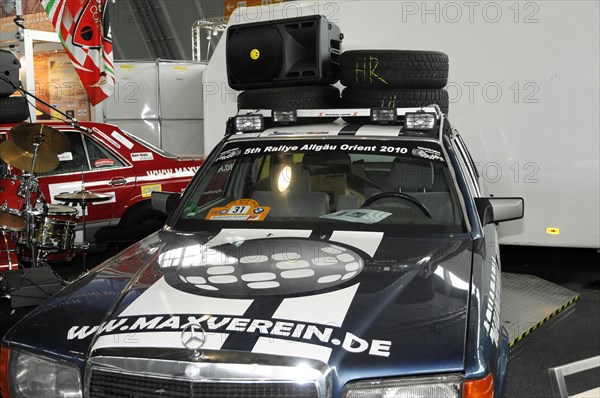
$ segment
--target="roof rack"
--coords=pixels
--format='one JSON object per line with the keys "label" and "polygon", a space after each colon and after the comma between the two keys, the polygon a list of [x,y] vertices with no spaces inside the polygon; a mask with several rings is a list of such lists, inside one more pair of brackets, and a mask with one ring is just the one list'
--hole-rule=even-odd
{"label": "roof rack", "polygon": [[242,109],[238,111],[238,115],[253,114],[257,115],[259,114],[267,118],[273,118],[273,112],[295,112],[296,118],[305,118],[324,117],[328,118],[333,117],[371,117],[374,110],[388,110],[390,111],[395,110],[397,116],[403,116],[407,113],[435,113],[439,119],[442,113],[437,105],[433,105],[426,107],[394,108],[344,108],[322,109],[298,109],[294,110],[262,109]]}
{"label": "roof rack", "polygon": [[322,118],[324,123],[329,122],[333,119],[342,118],[348,122],[357,117],[357,122],[363,123],[367,117],[371,124],[389,124],[402,126],[403,130],[424,135],[437,136],[443,123],[442,119],[443,115],[437,104],[425,107],[395,108],[344,108],[322,109],[241,109],[236,116],[229,119],[227,125],[226,135],[238,133],[263,132],[267,127],[264,119],[269,119],[272,124],[285,125],[302,124],[303,119],[312,123],[318,122]]}

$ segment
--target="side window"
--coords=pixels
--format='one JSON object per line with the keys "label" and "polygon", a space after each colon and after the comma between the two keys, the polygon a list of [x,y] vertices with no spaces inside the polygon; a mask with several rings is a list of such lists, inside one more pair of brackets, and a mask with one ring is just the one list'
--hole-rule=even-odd
{"label": "side window", "polygon": [[84,139],[86,146],[89,159],[92,170],[104,169],[109,168],[119,167],[123,167],[125,165],[119,159],[106,149],[89,137],[85,137]]}
{"label": "side window", "polygon": [[72,131],[62,131],[68,138],[70,142],[70,150],[58,155],[60,162],[58,168],[46,173],[39,173],[39,175],[52,175],[74,173],[80,173],[83,171],[89,171],[89,165],[83,143],[83,138],[80,132]]}

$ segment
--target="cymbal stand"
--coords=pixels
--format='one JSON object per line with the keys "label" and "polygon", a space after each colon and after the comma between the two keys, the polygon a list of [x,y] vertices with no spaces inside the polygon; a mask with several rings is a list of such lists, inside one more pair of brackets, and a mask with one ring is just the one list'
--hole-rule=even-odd
{"label": "cymbal stand", "polygon": [[87,241],[86,220],[87,202],[84,200],[78,202],[82,209],[82,213],[83,235],[83,240],[81,244],[82,252],[82,264],[83,272],[87,272],[87,260],[89,245]]}
{"label": "cymbal stand", "polygon": [[[83,272],[87,272],[87,260],[89,245],[87,241],[86,215],[87,207],[87,203],[85,199],[79,202],[82,210],[82,216],[83,240],[81,244],[82,252],[82,264]],[[85,191],[84,168],[82,165],[81,180],[82,178],[81,191]]]}
{"label": "cymbal stand", "polygon": [[39,148],[42,143],[42,135],[37,135],[33,143],[34,149],[30,174],[24,175],[26,185],[25,189],[26,199],[26,206],[25,210],[26,218],[26,227],[27,247],[31,250],[32,258],[32,264],[35,268],[39,266],[39,255],[34,242],[35,217],[33,214],[33,207],[31,203],[31,194],[32,184],[30,184],[31,180],[35,179],[34,168],[37,155]]}

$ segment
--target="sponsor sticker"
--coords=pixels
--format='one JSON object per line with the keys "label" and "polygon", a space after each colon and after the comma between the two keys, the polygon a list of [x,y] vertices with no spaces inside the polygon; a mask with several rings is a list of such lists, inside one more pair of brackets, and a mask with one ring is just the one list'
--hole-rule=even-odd
{"label": "sponsor sticker", "polygon": [[146,172],[147,176],[154,177],[166,177],[170,178],[179,177],[193,177],[196,172],[199,168],[199,166],[191,166],[187,167],[173,168],[167,169],[149,170]]}
{"label": "sponsor sticker", "polygon": [[392,213],[369,209],[353,209],[351,210],[346,210],[340,211],[322,216],[319,218],[325,218],[345,221],[350,222],[368,224],[373,224],[379,222],[384,219],[392,215]]}
{"label": "sponsor sticker", "polygon": [[71,161],[73,160],[73,156],[71,152],[65,152],[58,155],[58,157],[59,161],[63,162],[66,161]]}
{"label": "sponsor sticker", "polygon": [[116,131],[113,131],[111,134],[112,136],[127,148],[130,150],[133,148],[133,143],[126,138],[122,135]]}
{"label": "sponsor sticker", "polygon": [[154,160],[153,153],[151,152],[137,152],[135,153],[131,153],[131,160],[135,162],[142,161],[149,161]]}
{"label": "sponsor sticker", "polygon": [[261,206],[255,201],[251,199],[241,199],[229,203],[224,207],[220,207],[212,208],[208,213],[205,220],[226,221],[264,221],[271,207]]}
{"label": "sponsor sticker", "polygon": [[443,157],[441,156],[441,152],[438,151],[430,148],[426,148],[420,146],[414,149],[413,148],[412,154],[417,157],[421,157],[422,158],[431,160],[444,161]]}
{"label": "sponsor sticker", "polygon": [[152,196],[152,192],[161,192],[162,190],[162,185],[160,184],[153,184],[151,185],[145,185],[141,187],[141,193],[143,198],[147,198]]}
{"label": "sponsor sticker", "polygon": [[95,168],[108,167],[114,166],[115,163],[114,160],[106,158],[104,158],[102,159],[94,160],[93,165]]}
{"label": "sponsor sticker", "polygon": [[[82,340],[99,335],[93,349],[108,347],[163,347],[182,348],[182,338],[191,325],[198,325],[206,341],[205,349],[226,350],[236,346],[237,342],[244,341],[249,352],[278,355],[285,355],[316,359],[327,363],[334,349],[353,355],[359,354],[382,357],[389,357],[392,351],[392,341],[369,338],[345,325],[345,319],[358,289],[358,284],[334,291],[306,296],[281,298],[274,311],[266,311],[258,299],[208,298],[175,290],[161,279],[125,309],[120,316],[98,325],[72,325],[66,335],[66,340]],[[310,310],[319,307],[319,311]]]}
{"label": "sponsor sticker", "polygon": [[234,148],[225,151],[220,154],[216,161],[222,161],[236,157],[240,155],[242,151],[238,148]]}
{"label": "sponsor sticker", "polygon": [[93,127],[92,130],[95,135],[102,141],[108,143],[119,150],[122,146],[103,132],[95,127]]}

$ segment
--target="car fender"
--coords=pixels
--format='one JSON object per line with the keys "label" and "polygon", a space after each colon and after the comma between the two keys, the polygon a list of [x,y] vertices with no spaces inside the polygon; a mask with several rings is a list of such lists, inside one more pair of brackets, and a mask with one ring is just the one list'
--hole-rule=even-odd
{"label": "car fender", "polygon": [[[500,310],[501,282],[501,272],[496,241],[490,236],[491,239],[478,239],[473,242],[473,257],[470,302],[469,307],[468,336],[468,343],[465,354],[465,379],[480,379],[485,377],[491,372],[494,376],[494,383],[496,391],[501,390],[504,383],[504,379],[508,346],[508,339],[506,331],[501,325]],[[488,235],[494,235],[487,229]],[[486,227],[495,228],[494,224]]]}

